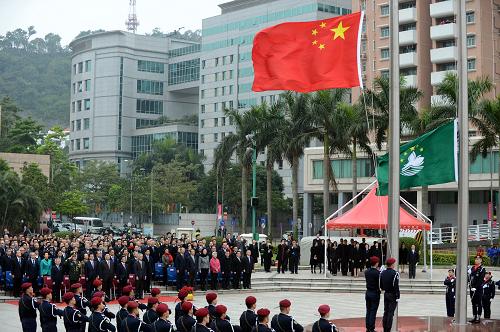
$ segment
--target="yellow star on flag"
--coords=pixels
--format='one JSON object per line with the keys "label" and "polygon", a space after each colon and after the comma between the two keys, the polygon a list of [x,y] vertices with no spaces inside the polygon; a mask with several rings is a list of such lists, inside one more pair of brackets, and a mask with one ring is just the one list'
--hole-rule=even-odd
{"label": "yellow star on flag", "polygon": [[316,45],[318,42],[319,41],[315,40],[312,42],[312,45]]}
{"label": "yellow star on flag", "polygon": [[344,27],[342,22],[342,20],[336,28],[329,29],[335,33],[333,39],[335,40],[339,37],[345,40],[345,36],[344,35],[345,31],[346,31],[351,27]]}
{"label": "yellow star on flag", "polygon": [[318,34],[318,31],[315,29],[312,30],[312,35],[314,35],[314,36]]}
{"label": "yellow star on flag", "polygon": [[320,25],[321,28],[326,28],[326,23],[324,22],[323,21]]}
{"label": "yellow star on flag", "polygon": [[415,146],[414,146],[409,149],[412,151],[416,150],[415,149]]}
{"label": "yellow star on flag", "polygon": [[321,44],[317,47],[321,50],[323,50],[325,48],[325,44]]}

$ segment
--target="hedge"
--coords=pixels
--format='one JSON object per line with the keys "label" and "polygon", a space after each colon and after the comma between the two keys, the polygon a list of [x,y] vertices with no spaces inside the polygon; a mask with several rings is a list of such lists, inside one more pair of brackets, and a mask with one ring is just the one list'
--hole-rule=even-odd
{"label": "hedge", "polygon": [[410,250],[411,246],[411,245],[415,245],[417,251],[421,250],[420,249],[420,245],[414,238],[410,237],[401,237],[400,240],[400,245],[404,243],[407,249]]}
{"label": "hedge", "polygon": [[[456,254],[442,253],[433,253],[433,264],[436,265],[442,265],[450,267],[450,268],[456,265]],[[483,264],[484,266],[488,266],[490,265],[490,261],[489,257],[485,256],[484,258],[483,256]],[[475,255],[473,255],[469,257],[469,265],[473,265],[474,263]],[[423,255],[421,252],[420,259],[420,264],[423,264]],[[428,265],[430,261],[430,251],[428,251],[428,261],[429,259]]]}
{"label": "hedge", "polygon": [[75,237],[75,233],[74,233],[70,231],[61,231],[59,232],[55,232],[53,235],[59,238],[67,238],[67,237],[71,238]]}

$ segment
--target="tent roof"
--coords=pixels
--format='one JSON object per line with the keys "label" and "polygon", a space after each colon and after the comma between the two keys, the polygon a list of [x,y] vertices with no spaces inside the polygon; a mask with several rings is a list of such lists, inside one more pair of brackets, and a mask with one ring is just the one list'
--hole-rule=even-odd
{"label": "tent roof", "polygon": [[[369,229],[383,229],[387,228],[388,202],[388,196],[376,196],[376,188],[373,188],[366,197],[362,200],[354,207],[339,217],[329,220],[326,225],[328,229],[364,228]],[[421,229],[430,230],[430,226],[431,225],[416,218],[402,208],[400,206],[400,229]]]}

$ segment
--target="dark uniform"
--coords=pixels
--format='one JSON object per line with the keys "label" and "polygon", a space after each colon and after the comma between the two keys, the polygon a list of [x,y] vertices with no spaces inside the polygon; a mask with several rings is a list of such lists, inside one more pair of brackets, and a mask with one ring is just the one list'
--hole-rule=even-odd
{"label": "dark uniform", "polygon": [[110,320],[115,318],[116,317],[115,314],[112,313],[107,306],[106,304],[105,307],[102,313],[106,317]]}
{"label": "dark uniform", "polygon": [[170,321],[162,318],[160,318],[154,322],[151,327],[152,331],[155,332],[173,332],[176,330],[175,329]]}
{"label": "dark uniform", "polygon": [[389,332],[391,329],[393,321],[394,312],[397,306],[397,301],[400,297],[399,285],[399,281],[400,277],[398,272],[391,268],[388,268],[380,273],[380,287],[384,292],[384,307],[383,324],[383,328],[385,332]]}
{"label": "dark uniform", "polygon": [[380,293],[379,283],[380,273],[378,269],[372,267],[365,271],[366,289],[365,297],[366,307],[366,312],[365,323],[367,331],[375,331],[375,326],[376,316],[380,301]]}
{"label": "dark uniform", "polygon": [[116,330],[115,326],[111,324],[110,320],[109,320],[103,313],[95,311],[90,315],[89,320],[89,327],[88,332],[115,332]]}
{"label": "dark uniform", "polygon": [[[86,307],[90,308],[90,302],[83,296],[77,294],[76,293],[74,297],[76,301],[76,306],[75,304],[76,309],[80,311],[83,316],[86,316],[87,314],[87,310],[85,309]],[[81,332],[85,332],[86,328],[86,321],[84,321],[81,326]]]}
{"label": "dark uniform", "polygon": [[482,287],[483,291],[482,298],[482,306],[484,310],[484,318],[489,319],[491,318],[491,302],[493,299],[495,295],[495,286],[494,282],[491,278],[490,280],[486,281],[483,282],[483,286]]}
{"label": "dark uniform", "polygon": [[216,314],[216,306],[212,304],[209,304],[209,305],[205,307],[209,312],[210,322],[208,323],[211,323],[217,317]]}
{"label": "dark uniform", "polygon": [[36,332],[37,327],[36,318],[37,317],[36,310],[40,304],[36,299],[26,294],[23,294],[19,301],[19,315],[21,322],[22,327],[24,332]]}
{"label": "dark uniform", "polygon": [[129,301],[134,301],[138,303],[138,308],[143,311],[146,310],[147,310],[147,305],[143,303],[141,303],[138,301],[133,297],[129,297]]}
{"label": "dark uniform", "polygon": [[116,317],[117,331],[120,332],[126,332],[126,331],[122,329],[122,321],[128,316],[128,312],[127,309],[123,308],[122,308],[117,312]]}
{"label": "dark uniform", "polygon": [[66,331],[67,332],[80,332],[85,326],[85,322],[90,320],[78,310],[70,306],[67,306],[64,310],[64,324]]}
{"label": "dark uniform", "polygon": [[218,332],[240,332],[242,331],[241,327],[237,326],[233,326],[227,319],[222,319],[218,317],[217,317],[209,325],[212,330]]}
{"label": "dark uniform", "polygon": [[259,323],[252,328],[251,332],[274,332],[274,330],[270,328],[266,325],[261,323]]}
{"label": "dark uniform", "polygon": [[182,332],[191,332],[192,328],[196,325],[196,320],[192,317],[189,315],[186,315],[182,316],[176,321],[176,325],[177,331]]}
{"label": "dark uniform", "polygon": [[312,328],[312,332],[338,332],[338,330],[335,325],[324,318],[320,318],[319,320],[314,323]]}
{"label": "dark uniform", "polygon": [[128,315],[122,322],[122,329],[123,331],[132,332],[138,332],[142,331],[149,332],[150,330],[149,325],[146,324],[136,317],[132,315]]}
{"label": "dark uniform", "polygon": [[444,285],[446,286],[446,304],[447,316],[450,317],[454,317],[455,311],[455,297],[456,283],[456,279],[455,277],[449,278],[451,277],[447,277],[444,281]]}
{"label": "dark uniform", "polygon": [[257,324],[257,316],[253,310],[249,309],[245,310],[240,317],[240,326],[242,330],[242,332],[251,332],[253,328],[255,328]]}
{"label": "dark uniform", "polygon": [[151,324],[157,320],[158,320],[159,316],[158,315],[154,309],[147,309],[143,316],[143,319],[144,323],[149,324]]}
{"label": "dark uniform", "polygon": [[206,326],[196,323],[192,328],[191,332],[215,332],[212,329]]}
{"label": "dark uniform", "polygon": [[58,309],[52,304],[48,300],[43,300],[43,301],[38,308],[40,312],[40,321],[43,332],[57,332],[57,316],[62,317],[64,313],[63,310]]}
{"label": "dark uniform", "polygon": [[175,314],[174,319],[175,317],[175,322],[177,322],[179,318],[185,315],[184,311],[181,309],[182,303],[185,301],[181,301],[176,304],[174,312]]}
{"label": "dark uniform", "polygon": [[275,314],[271,321],[271,328],[275,330],[277,332],[303,332],[304,328],[293,319],[293,317],[282,313],[280,313],[276,315]]}
{"label": "dark uniform", "polygon": [[469,285],[472,307],[473,311],[474,319],[479,319],[482,313],[482,308],[483,282],[486,272],[486,271],[482,265],[477,266],[479,267],[474,266],[470,269],[469,280]]}

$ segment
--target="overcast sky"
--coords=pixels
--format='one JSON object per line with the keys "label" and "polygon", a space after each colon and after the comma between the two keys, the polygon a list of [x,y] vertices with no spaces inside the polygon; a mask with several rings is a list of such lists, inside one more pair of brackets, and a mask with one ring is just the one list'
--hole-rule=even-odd
{"label": "overcast sky", "polygon": [[[62,44],[67,45],[80,31],[101,29],[108,30],[125,30],[125,22],[128,16],[129,8],[129,0],[0,0],[0,36],[19,27],[26,30],[28,26],[34,25],[37,32],[36,37],[41,37],[50,32],[59,34],[62,38]],[[139,22],[138,32],[142,34],[149,32],[157,26],[164,32],[169,31],[182,27],[193,30],[201,29],[201,19],[221,14],[218,4],[230,1],[228,0],[137,0],[137,14]]]}

